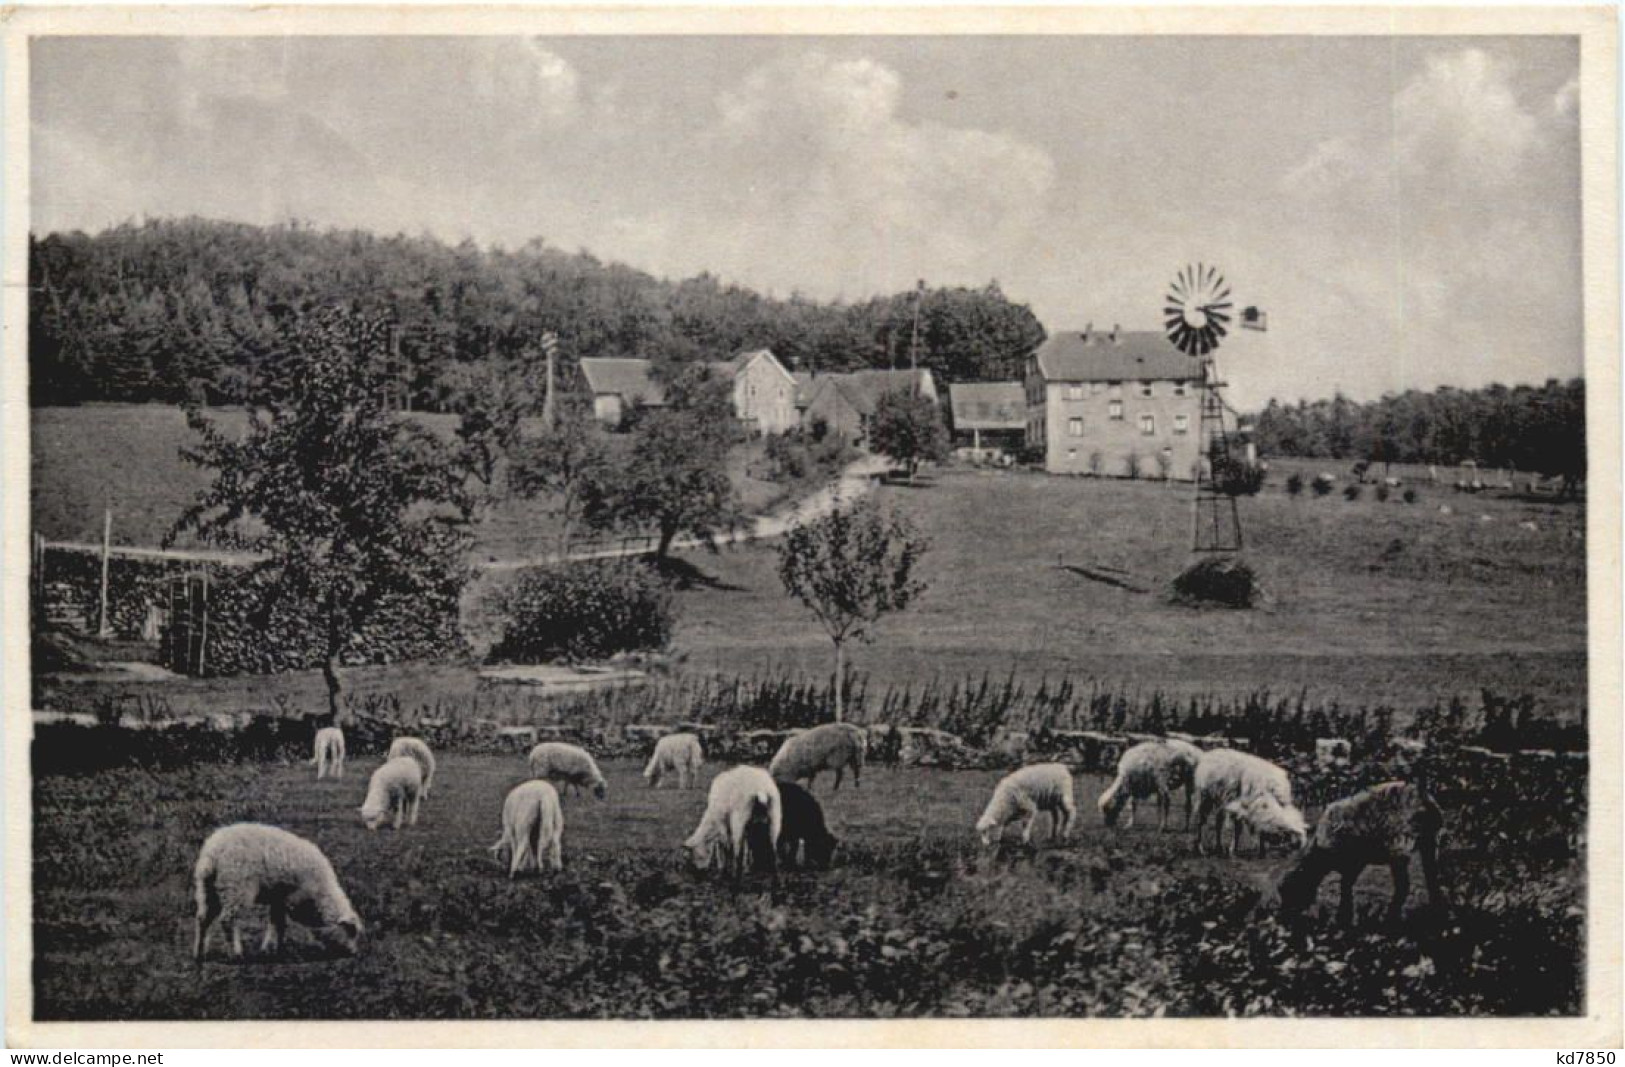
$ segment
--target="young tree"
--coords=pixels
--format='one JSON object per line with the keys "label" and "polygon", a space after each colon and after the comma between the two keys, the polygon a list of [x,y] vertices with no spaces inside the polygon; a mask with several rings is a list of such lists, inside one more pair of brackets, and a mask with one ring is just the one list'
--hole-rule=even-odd
{"label": "young tree", "polygon": [[676,537],[685,533],[714,546],[715,535],[736,526],[741,513],[728,469],[728,452],[737,435],[729,388],[698,367],[685,369],[666,388],[666,407],[640,411],[633,424],[631,448],[623,465],[600,468],[602,476],[590,480],[585,488],[585,518],[596,528],[653,529],[657,536],[656,559],[664,562]]}
{"label": "young tree", "polygon": [[556,424],[535,437],[521,440],[514,448],[509,468],[509,486],[515,494],[526,497],[550,496],[559,526],[557,550],[561,558],[568,555],[574,526],[590,488],[603,477],[609,457],[604,434],[591,417],[577,405],[562,405],[556,412]]}
{"label": "young tree", "polygon": [[875,450],[906,466],[911,483],[920,465],[924,461],[940,462],[948,457],[950,443],[938,404],[930,398],[909,389],[901,389],[882,394],[877,401],[869,430],[869,440]]}
{"label": "young tree", "polygon": [[339,659],[354,635],[390,605],[462,583],[472,505],[451,450],[425,429],[386,409],[378,353],[386,341],[384,324],[330,309],[288,320],[260,391],[263,406],[250,409],[247,431],[239,438],[223,431],[193,407],[187,420],[202,442],[182,452],[187,460],[215,471],[214,480],[177,521],[166,541],[189,529],[205,541],[264,553],[271,581],[260,608],[267,613],[279,606],[305,613],[319,632],[330,715],[339,717]]}
{"label": "young tree", "polygon": [[885,614],[905,609],[926,588],[915,572],[929,542],[901,517],[883,515],[871,501],[861,501],[850,509],[837,509],[820,518],[790,529],[779,545],[779,574],[787,592],[802,601],[815,615],[835,646],[836,721],[844,717],[844,648],[849,639],[868,640],[870,626]]}

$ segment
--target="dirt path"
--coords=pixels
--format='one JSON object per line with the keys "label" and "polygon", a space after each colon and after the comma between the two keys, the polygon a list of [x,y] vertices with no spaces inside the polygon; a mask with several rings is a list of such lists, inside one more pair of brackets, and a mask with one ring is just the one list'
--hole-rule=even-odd
{"label": "dirt path", "polygon": [[[884,457],[866,455],[845,467],[839,477],[816,492],[779,511],[752,518],[745,528],[717,537],[716,544],[727,545],[776,538],[795,525],[821,517],[840,505],[861,497],[872,487],[872,478],[890,467]],[[121,558],[184,560],[245,566],[262,560],[262,554],[203,549],[163,549],[127,546],[112,546],[108,554]],[[625,538],[619,545],[573,551],[566,558],[573,560],[611,558],[648,553],[655,543],[652,537]],[[559,555],[551,554],[507,560],[484,561],[473,564],[476,570],[501,572],[560,561]],[[102,551],[97,543],[52,541],[46,547],[93,553]],[[674,553],[704,547],[702,540],[681,537],[670,546]]]}

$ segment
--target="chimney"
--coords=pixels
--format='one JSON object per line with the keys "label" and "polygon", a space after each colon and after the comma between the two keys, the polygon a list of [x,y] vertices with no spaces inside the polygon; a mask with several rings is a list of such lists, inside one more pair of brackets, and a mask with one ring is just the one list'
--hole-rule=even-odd
{"label": "chimney", "polygon": [[1089,342],[1092,331],[1092,322],[1087,323],[1082,333],[1082,339],[1085,343]]}
{"label": "chimney", "polygon": [[1119,339],[1120,325],[1114,324],[1110,335],[1110,339],[1113,344],[1118,343]]}

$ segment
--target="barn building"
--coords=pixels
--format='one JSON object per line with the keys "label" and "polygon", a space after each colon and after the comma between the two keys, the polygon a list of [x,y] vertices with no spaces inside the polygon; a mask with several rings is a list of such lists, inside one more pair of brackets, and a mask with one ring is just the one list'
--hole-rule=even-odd
{"label": "barn building", "polygon": [[856,447],[867,447],[869,421],[881,396],[887,393],[907,390],[936,401],[939,395],[935,380],[929,368],[889,370],[881,369],[814,375],[806,389],[806,404],[802,414],[802,425],[808,428],[821,423],[825,429],[839,434]]}
{"label": "barn building", "polygon": [[1158,332],[1127,332],[1115,327],[1109,332],[1070,331],[1053,334],[1029,357],[1026,375],[1026,427],[1029,446],[1042,451],[1045,469],[1051,472],[1192,480],[1199,462],[1200,366]]}
{"label": "barn building", "polygon": [[800,414],[796,403],[798,382],[767,347],[740,352],[730,360],[711,363],[710,368],[732,384],[735,415],[748,431],[766,434],[782,433],[798,425]]}
{"label": "barn building", "polygon": [[664,389],[652,373],[651,360],[631,358],[582,358],[579,362],[581,377],[592,400],[594,418],[613,428],[619,428],[632,410],[638,407],[659,407],[665,404]]}

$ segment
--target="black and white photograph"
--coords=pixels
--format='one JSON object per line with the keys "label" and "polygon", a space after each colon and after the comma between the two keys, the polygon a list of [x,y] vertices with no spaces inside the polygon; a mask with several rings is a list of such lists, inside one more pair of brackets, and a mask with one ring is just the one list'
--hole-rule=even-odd
{"label": "black and white photograph", "polygon": [[1165,1046],[1192,1020],[1347,1020],[1368,1044],[1572,1034],[1619,1043],[1619,349],[1616,12],[1581,8],[1313,22],[1310,14],[1109,17],[970,9],[937,23],[924,13],[695,14],[282,12],[86,14],[38,8],[6,28],[5,570],[9,1043],[33,1046],[138,1023],[295,1024],[455,1024],[476,1045],[484,1022],[1138,1020]]}

